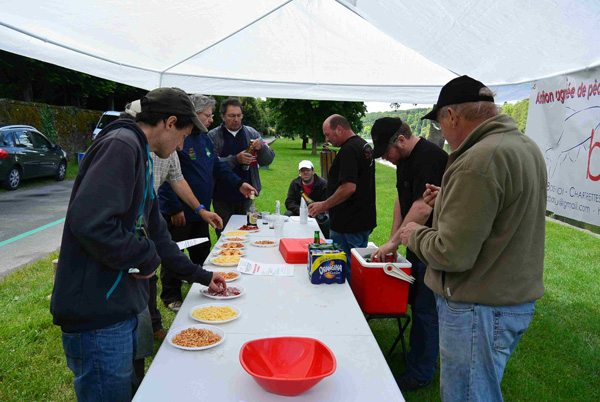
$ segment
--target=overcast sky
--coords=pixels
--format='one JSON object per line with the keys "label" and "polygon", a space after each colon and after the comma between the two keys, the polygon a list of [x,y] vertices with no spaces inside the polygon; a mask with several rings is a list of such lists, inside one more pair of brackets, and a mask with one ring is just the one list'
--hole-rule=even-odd
{"label": "overcast sky", "polygon": [[[365,102],[367,109],[368,113],[379,112],[390,111],[394,110],[390,107],[390,102]],[[409,104],[401,104],[400,110],[403,110],[417,108],[429,108],[433,106],[430,104],[421,104],[417,105]]]}

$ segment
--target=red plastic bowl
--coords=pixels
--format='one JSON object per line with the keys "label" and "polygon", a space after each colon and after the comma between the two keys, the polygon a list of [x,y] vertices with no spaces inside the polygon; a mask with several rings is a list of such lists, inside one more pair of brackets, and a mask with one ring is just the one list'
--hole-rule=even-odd
{"label": "red plastic bowl", "polygon": [[245,343],[241,348],[239,357],[242,367],[266,390],[275,394],[287,396],[297,396],[311,388],[324,378],[334,373],[337,365],[335,357],[329,348],[318,340],[312,338],[296,337],[280,337],[256,339]]}

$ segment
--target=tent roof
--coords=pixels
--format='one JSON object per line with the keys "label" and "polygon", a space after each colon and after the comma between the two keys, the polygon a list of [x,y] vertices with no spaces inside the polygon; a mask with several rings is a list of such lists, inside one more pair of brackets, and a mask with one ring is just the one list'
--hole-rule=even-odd
{"label": "tent roof", "polygon": [[434,103],[442,85],[458,75],[467,74],[482,81],[497,91],[497,101],[528,98],[531,82],[541,78],[600,65],[600,47],[595,30],[600,18],[600,1],[539,0],[525,3],[520,0],[438,1],[417,2],[406,0],[221,0],[217,1],[157,0],[147,2],[80,0],[22,0],[18,2],[4,2],[0,19],[0,49],[12,52],[126,84],[148,89],[164,86],[178,86],[189,92],[225,95],[418,103]]}

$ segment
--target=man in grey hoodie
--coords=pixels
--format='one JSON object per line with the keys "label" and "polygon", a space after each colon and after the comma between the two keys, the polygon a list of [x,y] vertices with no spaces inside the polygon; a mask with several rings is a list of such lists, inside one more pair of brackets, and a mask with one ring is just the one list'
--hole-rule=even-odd
{"label": "man in grey hoodie", "polygon": [[204,127],[196,116],[190,97],[178,88],[158,88],[134,103],[137,111],[136,122],[120,119],[109,124],[98,136],[82,160],[73,188],[66,217],[58,265],[50,307],[54,324],[61,326],[63,346],[68,366],[75,375],[74,386],[78,400],[129,401],[136,384],[133,363],[137,345],[137,315],[148,306],[148,279],[154,275],[161,262],[169,262],[172,270],[182,279],[192,282],[198,282],[215,289],[226,286],[224,279],[216,273],[209,272],[189,260],[173,241],[159,212],[158,203],[152,187],[152,163],[149,152],[154,152],[164,159],[181,146],[194,125]]}

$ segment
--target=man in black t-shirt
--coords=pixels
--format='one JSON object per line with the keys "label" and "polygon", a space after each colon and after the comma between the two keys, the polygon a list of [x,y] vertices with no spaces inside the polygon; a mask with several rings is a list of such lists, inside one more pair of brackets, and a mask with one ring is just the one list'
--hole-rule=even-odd
{"label": "man in black t-shirt", "polygon": [[[411,222],[431,227],[433,209],[424,202],[423,197],[427,184],[439,186],[448,160],[448,155],[441,148],[425,139],[413,136],[409,126],[398,118],[380,118],[374,123],[371,133],[374,143],[373,157],[381,157],[397,165],[397,188],[398,194],[395,205],[392,230],[389,240],[373,254],[383,261],[386,254],[395,253],[401,243],[400,228]],[[410,335],[410,343],[411,349],[408,355],[406,375],[397,382],[402,391],[409,391],[427,387],[431,385],[439,350],[439,337],[437,312],[434,294],[424,283],[426,267],[411,250],[407,249],[406,255],[412,266],[412,275],[417,279],[411,287],[409,300],[412,306],[412,325]]]}
{"label": "man in black t-shirt", "polygon": [[351,276],[350,264],[350,248],[366,247],[371,232],[376,226],[375,181],[375,169],[371,146],[352,131],[346,118],[340,115],[332,115],[326,119],[323,125],[323,132],[328,142],[337,147],[341,147],[330,168],[328,175],[327,200],[309,205],[309,215],[315,216],[322,212],[329,210],[330,218],[330,236],[333,241],[343,246],[348,262],[346,267],[345,276],[350,283]]}

